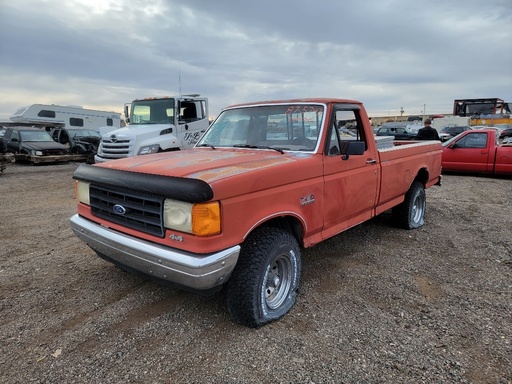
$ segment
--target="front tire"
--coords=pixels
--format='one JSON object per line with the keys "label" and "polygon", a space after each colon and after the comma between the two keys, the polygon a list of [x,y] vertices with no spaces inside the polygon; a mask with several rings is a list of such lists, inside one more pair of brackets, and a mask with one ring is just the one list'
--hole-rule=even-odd
{"label": "front tire", "polygon": [[406,194],[403,202],[392,210],[393,217],[396,224],[400,227],[406,229],[415,229],[424,225],[424,221],[426,208],[426,193],[423,184],[415,180]]}
{"label": "front tire", "polygon": [[300,248],[296,239],[288,232],[281,229],[268,227],[259,229],[250,235],[242,245],[242,249],[238,262],[228,283],[227,299],[228,309],[233,320],[240,324],[255,328],[282,317],[287,313],[295,303],[301,276],[301,259]]}

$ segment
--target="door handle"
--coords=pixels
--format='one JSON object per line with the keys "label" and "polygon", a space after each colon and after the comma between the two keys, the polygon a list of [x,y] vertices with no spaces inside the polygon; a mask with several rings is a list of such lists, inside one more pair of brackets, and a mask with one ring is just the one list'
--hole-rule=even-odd
{"label": "door handle", "polygon": [[376,164],[377,161],[374,159],[367,159],[366,162],[366,164]]}

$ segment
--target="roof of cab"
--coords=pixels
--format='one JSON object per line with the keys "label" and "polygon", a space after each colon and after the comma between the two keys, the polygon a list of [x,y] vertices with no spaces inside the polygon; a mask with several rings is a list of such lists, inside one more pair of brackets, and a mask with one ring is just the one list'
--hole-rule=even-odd
{"label": "roof of cab", "polygon": [[253,106],[257,105],[280,104],[286,104],[309,103],[335,103],[356,104],[361,105],[363,104],[359,101],[347,99],[331,98],[303,98],[299,99],[293,99],[273,100],[243,103],[232,105],[223,109],[228,109],[238,107]]}

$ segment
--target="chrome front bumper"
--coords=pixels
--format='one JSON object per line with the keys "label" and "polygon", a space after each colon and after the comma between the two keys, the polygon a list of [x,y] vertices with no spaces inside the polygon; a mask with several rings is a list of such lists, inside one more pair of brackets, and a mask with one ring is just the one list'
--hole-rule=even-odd
{"label": "chrome front bumper", "polygon": [[70,220],[71,227],[74,233],[92,249],[119,264],[151,276],[176,284],[196,290],[208,290],[218,286],[227,281],[237,262],[240,251],[239,245],[211,254],[196,254],[167,247],[136,238],[107,228],[75,214]]}

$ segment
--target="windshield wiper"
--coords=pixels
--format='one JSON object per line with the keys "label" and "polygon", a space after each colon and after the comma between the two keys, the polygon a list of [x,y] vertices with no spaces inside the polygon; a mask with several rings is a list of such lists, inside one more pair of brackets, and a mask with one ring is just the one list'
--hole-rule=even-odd
{"label": "windshield wiper", "polygon": [[209,147],[214,150],[216,149],[212,144],[208,144],[204,143],[197,146],[198,147]]}
{"label": "windshield wiper", "polygon": [[282,154],[284,154],[284,153],[283,149],[275,147],[267,146],[261,146],[245,144],[234,144],[233,147],[244,148],[264,149],[269,149],[277,151]]}

